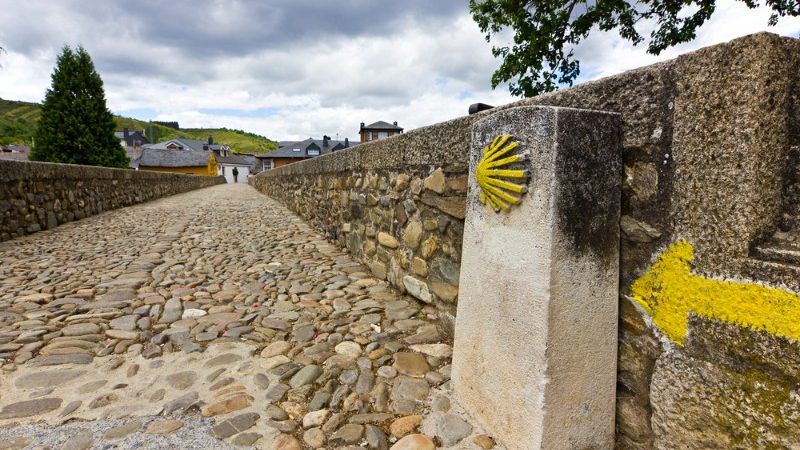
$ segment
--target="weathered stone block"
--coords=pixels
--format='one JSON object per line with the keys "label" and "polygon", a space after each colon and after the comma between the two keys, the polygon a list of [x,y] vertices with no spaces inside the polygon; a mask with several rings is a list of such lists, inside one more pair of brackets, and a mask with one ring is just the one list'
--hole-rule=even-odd
{"label": "weathered stone block", "polygon": [[[509,449],[612,448],[614,444],[614,411],[616,376],[617,308],[621,154],[621,124],[619,115],[601,112],[547,107],[522,107],[498,112],[475,124],[471,152],[470,183],[465,224],[452,378],[457,398]],[[480,190],[473,173],[486,145],[498,135],[510,134],[519,141],[525,168],[531,172],[530,181],[519,205],[500,215],[479,202]]]}

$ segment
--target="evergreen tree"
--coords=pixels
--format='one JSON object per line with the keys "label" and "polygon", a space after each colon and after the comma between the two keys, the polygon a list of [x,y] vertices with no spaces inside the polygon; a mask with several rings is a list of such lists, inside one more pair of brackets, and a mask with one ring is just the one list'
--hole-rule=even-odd
{"label": "evergreen tree", "polygon": [[58,57],[56,67],[51,77],[53,85],[46,93],[30,156],[30,160],[124,168],[129,167],[129,161],[123,148],[114,134],[116,126],[113,116],[107,108],[102,80],[96,71],[88,53],[81,46],[75,52],[66,45]]}

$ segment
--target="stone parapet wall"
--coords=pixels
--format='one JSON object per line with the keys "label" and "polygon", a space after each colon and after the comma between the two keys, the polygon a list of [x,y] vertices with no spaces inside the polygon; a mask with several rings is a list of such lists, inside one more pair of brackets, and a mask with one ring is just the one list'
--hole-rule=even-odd
{"label": "stone parapet wall", "polygon": [[204,177],[166,173],[157,173],[87,166],[33,162],[0,160],[0,241],[56,227],[61,224],[111,210],[171,195],[224,183],[223,177]]}
{"label": "stone parapet wall", "polygon": [[[760,316],[737,296],[725,294],[728,284],[716,285],[702,320],[695,316],[704,305],[683,305],[681,299],[700,299],[714,280],[744,281],[737,289],[760,297],[779,294],[757,289],[762,284],[780,289],[785,299],[800,291],[800,265],[793,260],[796,250],[772,251],[776,258],[764,261],[754,249],[777,232],[782,219],[798,210],[792,195],[790,151],[800,143],[799,40],[761,33],[686,54],[672,60],[490,110],[260,174],[250,181],[257,189],[283,202],[398,287],[437,305],[445,318],[455,313],[457,286],[447,281],[459,267],[465,197],[463,190],[471,141],[470,128],[475,121],[510,107],[544,105],[610,111],[623,116],[623,168],[621,210],[619,336],[616,421],[617,447],[634,449],[673,448],[784,448],[797,441],[787,430],[800,428],[800,408],[794,400],[800,379],[795,366],[784,362],[795,341],[763,324],[779,318]],[[648,278],[684,276],[687,282],[675,289],[677,303],[686,311],[669,311],[667,304],[647,304],[647,297],[668,299],[664,292],[648,291]],[[677,315],[685,319],[677,331],[668,329],[658,317]],[[737,392],[736,405],[724,392]],[[784,316],[799,312],[789,307]]]}
{"label": "stone parapet wall", "polygon": [[[617,446],[625,449],[676,448],[706,448],[710,446],[754,448],[786,446],[797,437],[785,433],[787,427],[800,426],[799,408],[787,398],[800,378],[781,361],[785,338],[714,320],[688,320],[686,346],[666,344],[667,339],[632,299],[631,287],[673,243],[686,240],[693,248],[692,270],[707,277],[753,281],[800,292],[800,267],[768,261],[764,262],[751,258],[751,249],[777,230],[782,213],[782,201],[789,171],[791,147],[798,145],[800,96],[797,66],[800,61],[800,41],[763,32],[689,53],[675,59],[505,106],[541,105],[564,106],[617,112],[622,115],[624,135],[620,256],[620,306],[617,411]],[[695,351],[694,336],[724,344],[734,336],[741,348],[759,346],[758,364],[749,362],[755,355],[731,352],[722,357]],[[739,398],[738,412],[722,392],[751,392]],[[715,298],[723,312],[731,299]],[[769,419],[777,410],[786,412],[779,421]],[[756,387],[765,377],[777,381]],[[713,384],[700,381],[714,378]]]}
{"label": "stone parapet wall", "polygon": [[376,277],[387,280],[403,291],[438,308],[445,323],[452,323],[458,291],[460,257],[465,208],[468,163],[464,149],[470,146],[470,128],[476,117],[465,117],[383,140],[361,144],[357,147],[271,170],[251,178],[250,183],[257,189],[281,201],[334,241],[345,247],[371,270]]}

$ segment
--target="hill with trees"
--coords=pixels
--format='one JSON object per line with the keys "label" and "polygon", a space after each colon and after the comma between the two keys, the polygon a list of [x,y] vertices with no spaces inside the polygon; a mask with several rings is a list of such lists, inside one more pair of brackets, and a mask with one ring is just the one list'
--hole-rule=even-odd
{"label": "hill with trees", "polygon": [[[118,131],[126,127],[132,130],[143,130],[152,143],[177,138],[183,138],[201,140],[206,140],[209,135],[213,136],[215,142],[230,145],[233,153],[264,153],[278,148],[278,143],[263,136],[239,130],[224,128],[202,128],[176,129],[172,127],[126,117],[114,116]],[[31,144],[40,115],[41,104],[0,99],[0,144]]]}

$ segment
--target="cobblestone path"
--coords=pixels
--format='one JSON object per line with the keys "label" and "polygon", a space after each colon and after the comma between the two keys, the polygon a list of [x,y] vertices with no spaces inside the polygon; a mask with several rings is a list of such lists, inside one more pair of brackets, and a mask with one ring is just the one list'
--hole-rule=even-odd
{"label": "cobblestone path", "polygon": [[451,346],[437,327],[435,311],[383,283],[276,202],[243,185],[221,185],[107,213],[0,244],[0,448],[82,449],[87,448],[212,448],[252,447],[270,449],[332,448],[418,449],[443,448],[492,448],[493,442],[475,428],[448,398]]}

